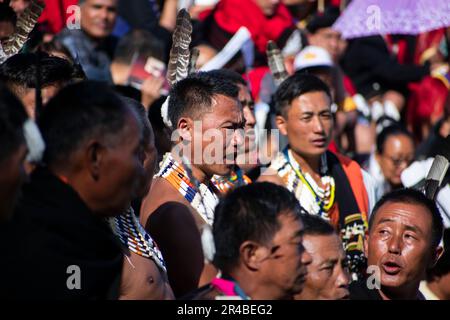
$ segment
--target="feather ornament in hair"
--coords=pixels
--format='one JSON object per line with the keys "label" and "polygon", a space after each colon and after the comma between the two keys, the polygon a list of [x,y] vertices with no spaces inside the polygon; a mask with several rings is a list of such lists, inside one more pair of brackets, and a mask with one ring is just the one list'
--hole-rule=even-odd
{"label": "feather ornament in hair", "polygon": [[191,52],[189,67],[189,74],[195,73],[196,71],[196,66],[199,56],[200,53],[198,48],[194,47]]}
{"label": "feather ornament in hair", "polygon": [[288,74],[285,67],[283,58],[279,49],[273,41],[269,41],[267,45],[267,54],[269,67],[274,78],[277,87],[288,77]]}
{"label": "feather ornament in hair", "polygon": [[3,42],[2,47],[0,51],[0,63],[4,62],[8,58],[18,53],[28,39],[29,34],[33,29],[45,6],[44,2],[37,0],[32,0],[29,5],[25,10],[18,18],[16,25],[16,31],[13,35]]}
{"label": "feather ornament in hair", "polygon": [[190,57],[190,52],[189,47],[191,42],[192,26],[189,13],[185,9],[181,9],[178,14],[177,17],[175,30],[173,36],[173,43],[171,48],[167,74],[167,78],[171,86],[173,86],[177,82],[187,77],[188,73]]}

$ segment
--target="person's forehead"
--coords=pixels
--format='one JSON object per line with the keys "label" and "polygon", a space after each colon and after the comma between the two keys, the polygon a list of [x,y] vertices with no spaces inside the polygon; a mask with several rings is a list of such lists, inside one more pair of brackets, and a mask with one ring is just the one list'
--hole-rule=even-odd
{"label": "person's forehead", "polygon": [[326,28],[321,28],[316,31],[316,34],[325,35],[331,35],[339,37],[340,36],[340,32],[335,30],[330,27],[324,27]]}
{"label": "person's forehead", "polygon": [[330,110],[330,100],[325,92],[319,91],[314,92],[309,92],[301,95],[293,99],[291,106],[291,110],[297,112],[318,112],[328,110]]}
{"label": "person's forehead", "polygon": [[112,7],[117,7],[118,0],[85,0],[85,3],[92,5],[98,5]]}
{"label": "person's forehead", "polygon": [[412,149],[414,147],[413,143],[410,138],[403,134],[399,134],[401,135],[392,135],[388,137],[385,143],[385,150],[397,151],[398,150]]}
{"label": "person's forehead", "polygon": [[431,232],[432,219],[431,214],[425,206],[420,204],[399,202],[387,202],[381,206],[376,213],[374,224],[375,226],[386,222],[388,223],[391,222],[399,225],[416,226],[420,227],[423,231],[427,231]]}
{"label": "person's forehead", "polygon": [[205,113],[205,117],[207,117],[215,120],[221,122],[227,121],[238,122],[242,120],[242,108],[240,108],[240,104],[238,103],[237,99],[229,97],[222,95],[217,95],[212,98],[212,104],[210,112]]}
{"label": "person's forehead", "polygon": [[251,95],[249,90],[248,87],[242,84],[237,84],[237,85],[239,89],[239,97],[241,97],[247,100],[251,98]]}
{"label": "person's forehead", "polygon": [[304,228],[299,216],[292,212],[286,212],[278,216],[278,220],[281,226],[281,227],[275,235],[274,237],[274,241],[278,241],[282,242],[284,241],[288,241],[300,236]]}
{"label": "person's forehead", "polygon": [[344,258],[344,253],[342,244],[340,238],[335,234],[323,235],[305,234],[303,238],[303,243],[308,252],[314,255],[323,260],[328,259],[335,259]]}

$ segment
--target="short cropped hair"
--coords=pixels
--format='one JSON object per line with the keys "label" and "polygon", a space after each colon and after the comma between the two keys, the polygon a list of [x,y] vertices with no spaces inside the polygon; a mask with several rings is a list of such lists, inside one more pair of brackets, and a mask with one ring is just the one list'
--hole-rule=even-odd
{"label": "short cropped hair", "polygon": [[304,229],[304,235],[321,236],[333,235],[333,234],[337,235],[335,228],[327,221],[319,216],[310,214],[301,214],[301,219],[303,223]]}
{"label": "short cropped hair", "polygon": [[223,95],[228,97],[238,99],[238,88],[234,83],[227,79],[222,78],[212,73],[206,72],[199,72],[188,77],[176,83],[169,93],[169,118],[175,128],[181,117],[189,115],[190,117],[195,119],[201,114],[212,107],[213,98],[218,95]]}
{"label": "short cropped hair", "polygon": [[411,133],[408,131],[402,126],[398,124],[394,124],[383,129],[377,137],[376,142],[376,147],[377,151],[379,154],[383,154],[384,150],[385,144],[389,137],[403,135],[407,137],[412,141],[413,141],[413,137]]}
{"label": "short cropped hair", "polygon": [[425,208],[426,208],[430,215],[432,222],[432,247],[434,248],[438,246],[442,238],[443,234],[443,222],[442,217],[437,206],[435,202],[429,199],[421,192],[417,190],[408,188],[405,188],[392,191],[383,196],[376,204],[373,209],[372,213],[369,219],[369,233],[371,230],[376,216],[379,210],[384,204],[389,203],[403,203],[407,204],[420,205]]}
{"label": "short cropped hair", "polygon": [[37,81],[38,63],[40,70],[40,84],[42,88],[55,84],[67,84],[71,82],[74,77],[75,71],[74,67],[69,61],[62,58],[51,56],[46,53],[21,53],[13,56],[3,63],[0,67],[0,81],[3,81],[16,95],[20,97],[26,94],[26,90],[36,88]]}
{"label": "short cropped hair", "polygon": [[38,123],[47,146],[44,155],[44,162],[50,166],[58,166],[70,162],[70,155],[77,150],[83,142],[88,139],[96,137],[113,138],[122,131],[125,125],[126,115],[130,113],[130,109],[122,99],[107,84],[93,81],[86,81],[70,85],[61,90],[56,96],[51,99],[42,113]]}
{"label": "short cropped hair", "polygon": [[285,188],[268,182],[256,183],[235,189],[222,199],[216,208],[213,226],[213,234],[216,251],[214,259],[214,264],[221,270],[226,271],[238,264],[240,254],[239,250],[242,243],[251,240],[263,244],[270,242],[276,233],[281,227],[278,218],[282,215],[298,215],[299,220],[302,211],[301,207],[295,196]]}
{"label": "short cropped hair", "polygon": [[312,92],[323,92],[327,95],[330,100],[330,107],[332,99],[330,91],[326,83],[314,75],[308,74],[296,73],[288,78],[280,85],[275,94],[275,104],[276,114],[286,117],[291,104],[294,99],[304,94]]}

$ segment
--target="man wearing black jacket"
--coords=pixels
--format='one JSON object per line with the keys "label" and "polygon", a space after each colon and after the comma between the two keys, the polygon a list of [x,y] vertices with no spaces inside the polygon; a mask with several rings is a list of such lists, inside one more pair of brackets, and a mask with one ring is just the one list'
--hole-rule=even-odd
{"label": "man wearing black jacket", "polygon": [[120,280],[123,253],[105,218],[120,214],[128,208],[138,188],[139,176],[143,173],[142,128],[135,115],[115,93],[104,84],[85,82],[64,88],[44,109],[39,123],[47,146],[44,156],[45,165],[38,167],[31,176],[30,181],[23,189],[23,196],[16,209],[13,221],[0,230],[0,244],[5,262],[0,267],[0,296],[10,299],[117,299]]}

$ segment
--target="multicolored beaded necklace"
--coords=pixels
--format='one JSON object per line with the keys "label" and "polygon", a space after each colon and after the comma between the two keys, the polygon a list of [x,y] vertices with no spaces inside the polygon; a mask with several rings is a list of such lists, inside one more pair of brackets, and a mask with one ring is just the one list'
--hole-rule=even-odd
{"label": "multicolored beaded necklace", "polygon": [[130,207],[125,214],[114,217],[108,219],[111,228],[116,236],[120,239],[121,243],[131,251],[140,256],[151,259],[156,263],[159,268],[166,272],[166,266],[162,255],[156,243],[141,225],[136,216],[132,207]]}
{"label": "multicolored beaded necklace", "polygon": [[302,206],[310,213],[319,215],[326,220],[330,220],[329,213],[335,202],[335,182],[333,177],[328,174],[327,160],[325,155],[322,156],[320,172],[321,176],[321,182],[326,187],[320,188],[311,176],[307,173],[303,173],[300,166],[294,158],[289,148],[287,148],[282,152],[280,152],[272,162],[270,168],[276,172],[283,182],[287,189],[294,193]]}
{"label": "multicolored beaded necklace", "polygon": [[234,189],[241,186],[247,185],[252,183],[251,179],[245,175],[238,166],[235,171],[231,175],[227,176],[223,176],[215,175],[211,180],[214,186],[219,190],[221,194],[225,194]]}
{"label": "multicolored beaded necklace", "polygon": [[167,181],[177,190],[178,190],[196,211],[200,216],[208,225],[212,226],[214,218],[214,210],[219,200],[216,194],[207,186],[201,182],[197,188],[189,178],[189,177],[183,166],[174,159],[171,153],[166,153],[160,165],[160,170],[156,175],[156,177],[161,177]]}

